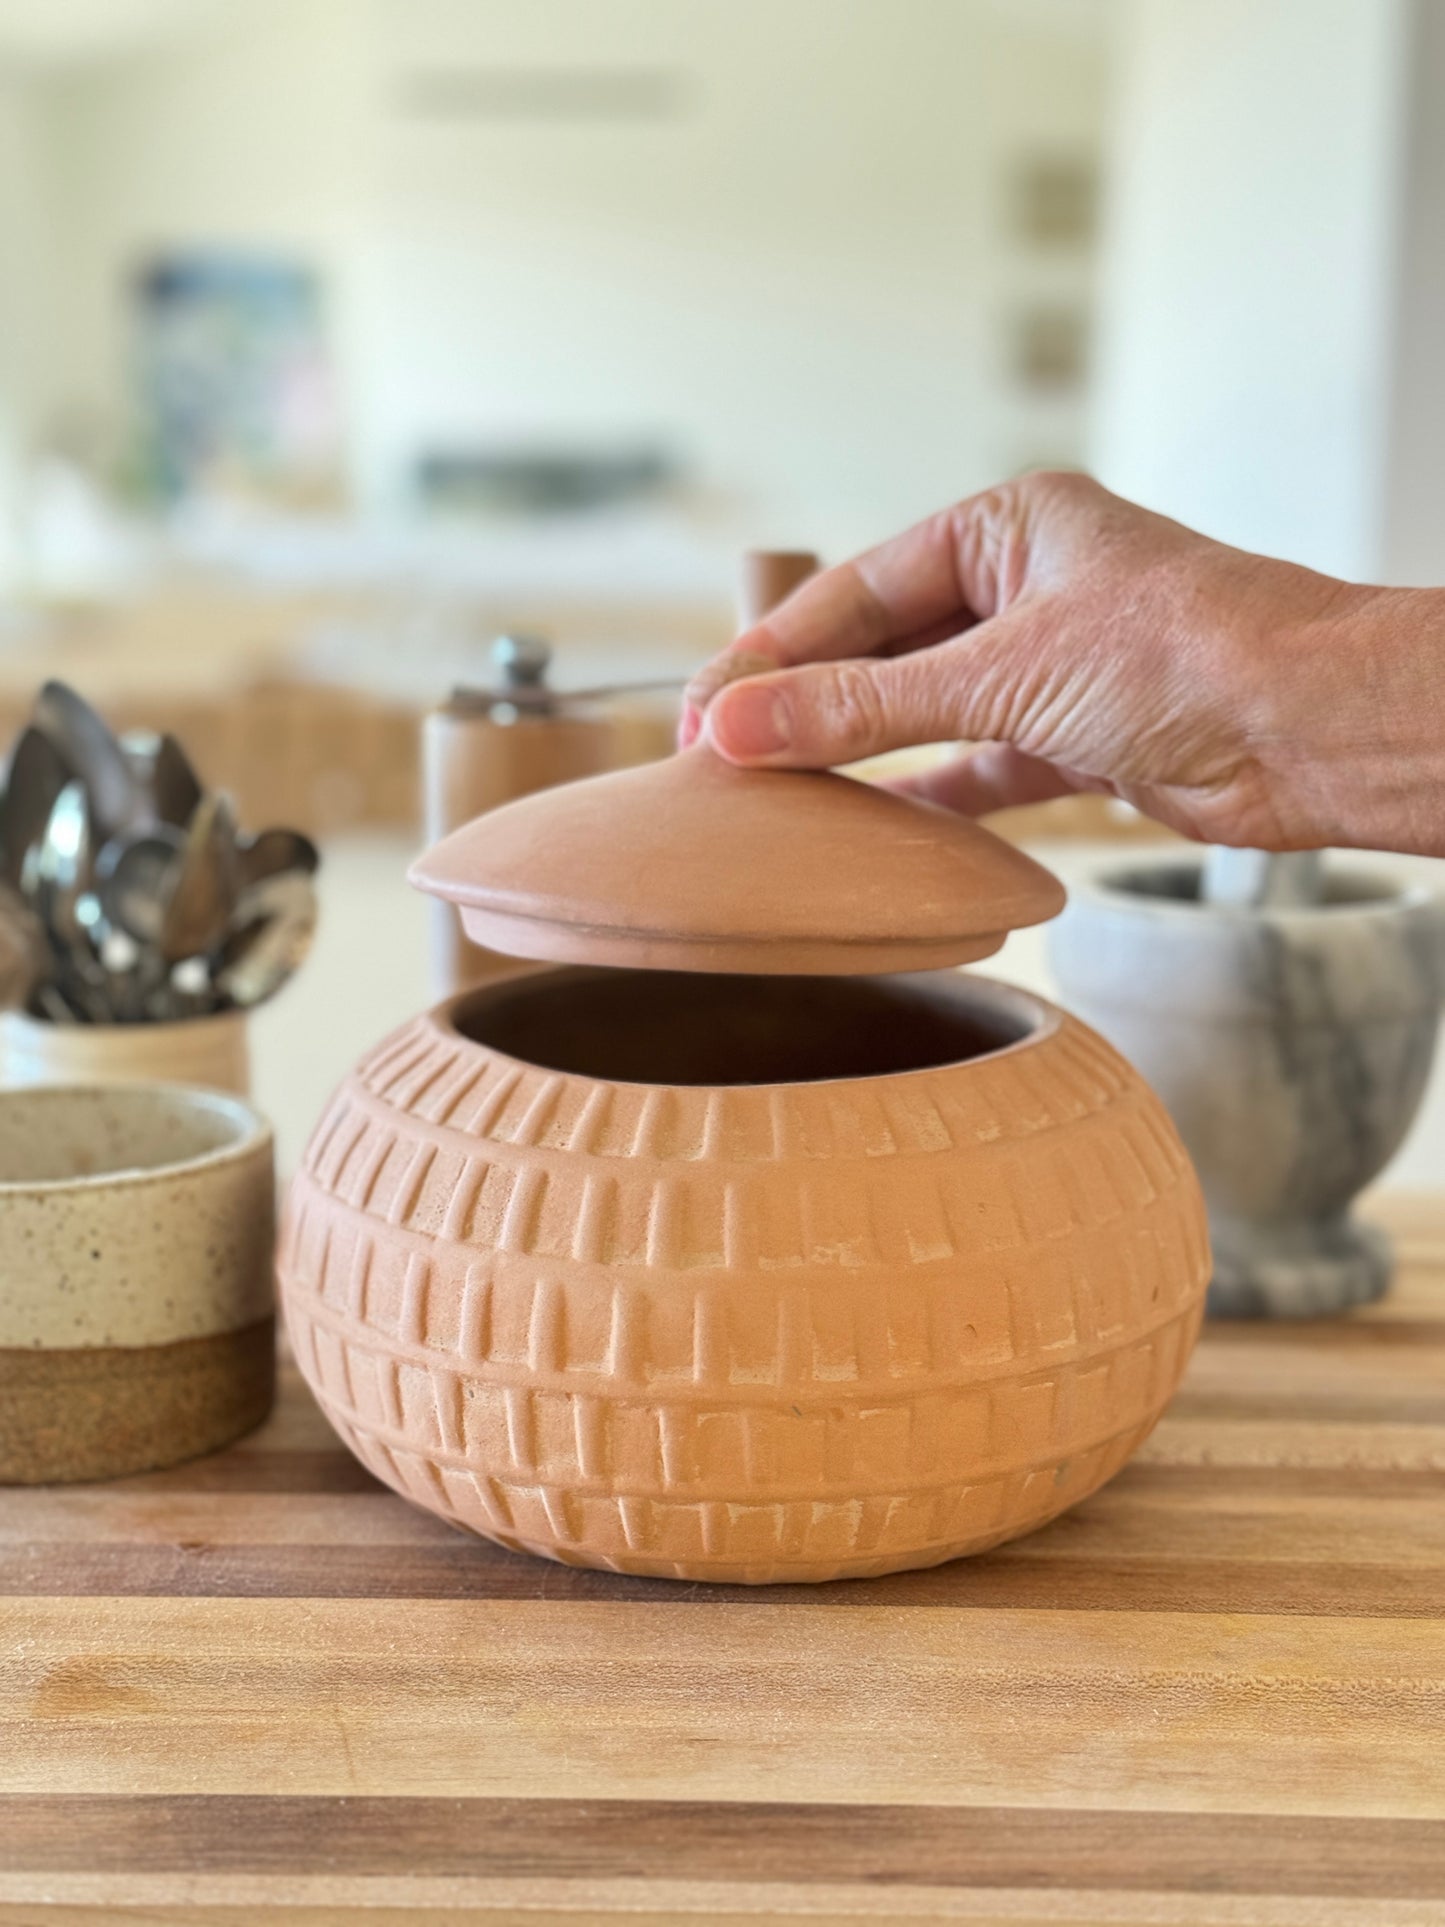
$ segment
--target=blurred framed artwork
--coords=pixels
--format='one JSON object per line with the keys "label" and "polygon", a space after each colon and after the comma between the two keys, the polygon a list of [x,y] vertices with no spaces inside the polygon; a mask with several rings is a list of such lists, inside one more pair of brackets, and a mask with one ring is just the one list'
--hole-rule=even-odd
{"label": "blurred framed artwork", "polygon": [[341,433],[337,388],[326,336],[321,276],[310,265],[267,253],[207,251],[169,253],[144,262],[133,281],[136,398],[143,483],[147,493],[168,504],[219,498],[296,507],[334,503],[340,489]]}

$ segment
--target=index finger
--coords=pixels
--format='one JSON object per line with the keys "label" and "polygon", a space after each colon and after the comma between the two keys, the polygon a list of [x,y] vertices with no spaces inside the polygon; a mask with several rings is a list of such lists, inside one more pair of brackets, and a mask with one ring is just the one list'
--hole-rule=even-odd
{"label": "index finger", "polygon": [[996,612],[1000,602],[1001,562],[1012,519],[1004,490],[994,490],[945,509],[857,558],[809,578],[761,622],[742,633],[691,680],[687,700],[701,709],[723,685],[741,678],[801,664],[897,652],[947,638]]}

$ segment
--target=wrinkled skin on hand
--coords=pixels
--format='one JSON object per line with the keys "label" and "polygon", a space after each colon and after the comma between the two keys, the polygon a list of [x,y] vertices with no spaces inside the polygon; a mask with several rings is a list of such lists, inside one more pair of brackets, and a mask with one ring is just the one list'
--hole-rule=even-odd
{"label": "wrinkled skin on hand", "polygon": [[955,505],[854,560],[815,576],[702,670],[689,687],[681,739],[704,735],[729,760],[778,767],[827,767],[915,744],[967,739],[977,747],[899,786],[970,815],[1083,790],[1113,794],[1193,838],[1277,850],[1337,844],[1445,854],[1445,593],[1361,587],[1227,547],[1119,499],[1082,475],[1044,473],[1028,476]]}

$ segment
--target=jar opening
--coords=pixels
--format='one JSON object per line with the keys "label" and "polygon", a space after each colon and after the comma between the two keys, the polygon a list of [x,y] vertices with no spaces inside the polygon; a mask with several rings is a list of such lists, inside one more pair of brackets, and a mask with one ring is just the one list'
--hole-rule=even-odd
{"label": "jar opening", "polygon": [[983,1057],[1019,1042],[1039,1026],[1028,1000],[954,971],[865,978],[734,975],[598,969],[551,970],[484,989],[453,1007],[452,1022],[461,1036],[545,1069],[625,1083],[712,1087],[791,1084],[895,1075]]}

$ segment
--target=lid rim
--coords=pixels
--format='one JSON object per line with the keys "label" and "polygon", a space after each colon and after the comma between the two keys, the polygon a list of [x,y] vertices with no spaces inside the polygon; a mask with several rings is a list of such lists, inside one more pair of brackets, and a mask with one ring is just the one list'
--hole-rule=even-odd
{"label": "lid rim", "polygon": [[987,932],[965,939],[903,941],[897,938],[675,938],[662,934],[511,918],[471,908],[462,912],[463,929],[472,940],[506,955],[544,963],[601,965],[613,968],[765,976],[884,975],[953,968],[987,959],[1002,949],[1008,931]]}
{"label": "lid rim", "polygon": [[[470,894],[459,888],[444,898],[465,915],[479,914],[510,923],[593,934],[609,940],[664,941],[680,946],[721,944],[781,947],[802,942],[825,943],[841,947],[901,941],[884,929],[861,928],[852,934],[830,931],[822,919],[795,932],[785,930],[733,929],[701,925],[616,922],[589,913],[573,914],[538,906],[539,899],[516,893],[479,891]],[[1001,939],[1015,931],[1051,921],[1065,905],[1061,885],[1058,911],[1043,911],[1023,898],[999,900],[997,919],[963,928],[941,929],[919,940],[930,946],[948,943],[968,944],[994,935]],[[408,871],[408,882],[424,890],[428,887]]]}
{"label": "lid rim", "polygon": [[613,961],[653,968],[871,974],[881,970],[943,967],[993,954],[1011,930],[1046,922],[1064,907],[1065,891],[1052,872],[970,819],[837,772],[744,769],[700,744],[667,759],[532,793],[464,826],[416,859],[408,874],[413,885],[457,907],[472,938],[506,954],[561,961]]}

